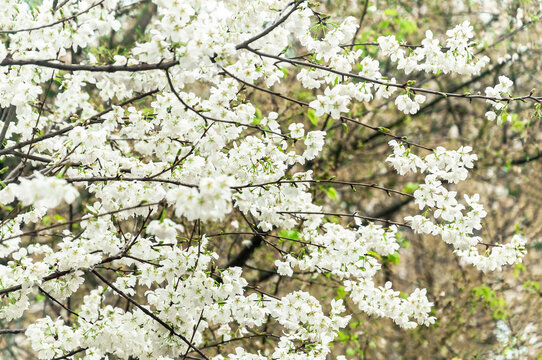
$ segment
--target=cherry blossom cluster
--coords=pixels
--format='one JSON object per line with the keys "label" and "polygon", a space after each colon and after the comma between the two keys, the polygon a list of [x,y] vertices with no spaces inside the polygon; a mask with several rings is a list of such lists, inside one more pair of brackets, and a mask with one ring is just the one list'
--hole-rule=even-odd
{"label": "cherry blossom cluster", "polygon": [[410,55],[406,49],[402,48],[394,35],[384,36],[378,38],[378,43],[381,51],[384,56],[389,56],[392,61],[397,62],[398,69],[403,70],[407,74],[416,71],[451,73],[461,75],[474,75],[479,73],[490,61],[489,57],[484,56],[479,59],[475,59],[473,46],[471,39],[474,37],[473,28],[467,20],[461,24],[446,32],[447,38],[445,43],[446,47],[445,50],[440,44],[438,39],[434,39],[433,33],[430,30],[426,31],[426,38],[421,42],[421,46],[415,48]]}
{"label": "cherry blossom cluster", "polygon": [[55,208],[63,201],[69,204],[73,202],[79,195],[78,191],[71,185],[66,182],[66,180],[53,177],[47,177],[36,171],[31,179],[22,178],[19,184],[13,183],[9,184],[0,191],[0,204],[8,204],[12,202],[16,199],[24,206],[33,206],[37,209],[45,208],[43,209]]}
{"label": "cherry blossom cluster", "polygon": [[294,273],[291,267],[295,266],[304,271],[313,271],[330,273],[344,280],[345,290],[351,293],[351,297],[361,310],[373,315],[391,318],[400,326],[404,328],[412,328],[418,325],[429,325],[435,322],[435,318],[430,316],[431,307],[432,303],[427,299],[425,290],[416,289],[407,299],[399,297],[399,292],[392,290],[390,281],[383,287],[375,288],[372,279],[381,267],[374,254],[385,256],[395,253],[399,248],[397,241],[397,229],[394,225],[386,229],[379,225],[371,224],[363,226],[357,218],[357,230],[346,229],[339,225],[330,223],[324,223],[325,235],[313,236],[307,229],[303,239],[312,239],[312,246],[307,255],[297,258],[289,254],[284,261],[278,260],[275,263],[280,274],[290,276]]}
{"label": "cherry blossom cluster", "polygon": [[[520,263],[525,253],[525,238],[518,234],[513,236],[509,243],[492,245],[491,250],[481,255],[477,246],[483,241],[479,236],[475,236],[475,231],[482,228],[481,221],[487,214],[482,205],[478,193],[471,196],[464,194],[465,206],[456,199],[457,192],[448,190],[443,184],[441,180],[454,184],[466,180],[468,173],[468,169],[473,167],[477,156],[470,153],[473,148],[466,146],[454,151],[439,147],[433,153],[422,158],[412,153],[405,145],[393,140],[389,143],[395,152],[386,159],[401,174],[418,171],[427,173],[425,180],[414,193],[415,202],[421,210],[427,209],[423,214],[404,217],[415,232],[440,236],[442,240],[454,247],[456,253],[466,263],[471,264],[485,272],[490,271],[501,270],[504,265]],[[433,220],[428,216],[430,212],[433,216]]]}
{"label": "cherry blossom cluster", "polygon": [[531,323],[528,323],[520,330],[518,335],[513,334],[512,330],[505,320],[498,320],[495,328],[493,332],[502,350],[497,353],[492,353],[491,356],[497,360],[501,360],[523,358],[527,358],[537,353],[542,345],[542,343],[539,339],[538,330],[535,324]]}
{"label": "cherry blossom cluster", "polygon": [[[486,96],[492,97],[505,100],[511,97],[511,93],[513,82],[505,76],[499,76],[499,84],[493,87],[487,87],[485,90]],[[495,111],[491,110],[485,113],[486,118],[491,121],[495,121],[500,125],[503,121],[510,120],[510,116],[509,118],[507,112],[508,103],[506,103],[490,100],[486,100],[492,106]]]}
{"label": "cherry blossom cluster", "polygon": [[[42,60],[59,59],[67,56],[67,51],[96,45],[100,36],[119,29],[121,24],[116,18],[114,12],[118,4],[117,0],[108,0],[92,2],[83,1],[64,6],[61,11],[54,12],[50,11],[54,2],[53,0],[45,0],[38,6],[32,7],[24,0],[3,1],[0,5],[0,21],[3,31],[14,31],[9,35],[9,42],[0,41],[0,62],[8,57],[16,60],[33,59]],[[10,71],[4,66],[0,72],[0,105],[4,108],[12,105],[17,106],[17,123],[9,127],[6,139],[10,138],[13,134],[20,134],[23,140],[29,139],[34,131],[42,130],[49,120],[47,115],[38,116],[37,112],[32,109],[31,105],[42,92],[40,84],[50,79],[54,72],[52,69],[29,66]],[[63,106],[72,107],[79,103],[89,108],[88,99],[88,94],[80,90],[81,101],[65,101]],[[76,19],[67,26],[60,20],[76,15]],[[58,22],[53,26],[40,27]],[[25,29],[34,29],[31,31],[17,31]],[[8,146],[13,142],[8,140]]]}
{"label": "cherry blossom cluster", "polygon": [[435,317],[429,315],[433,304],[427,300],[426,293],[426,289],[417,289],[405,299],[400,296],[400,292],[392,290],[392,282],[387,282],[384,287],[375,287],[373,282],[369,280],[358,282],[347,281],[345,290],[351,292],[352,300],[359,306],[360,310],[372,315],[383,316],[391,318],[398,325],[407,329],[416,327],[420,324],[428,326],[432,324],[436,321]]}

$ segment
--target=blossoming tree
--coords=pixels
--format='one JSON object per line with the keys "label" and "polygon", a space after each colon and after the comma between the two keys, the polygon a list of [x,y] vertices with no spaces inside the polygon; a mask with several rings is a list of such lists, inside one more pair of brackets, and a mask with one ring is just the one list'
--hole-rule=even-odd
{"label": "blossoming tree", "polygon": [[[397,116],[414,117],[430,102],[444,100],[483,108],[490,127],[510,122],[512,104],[523,102],[538,114],[540,99],[535,93],[513,94],[513,80],[501,73],[496,83],[464,93],[417,84],[418,76],[474,78],[493,65],[484,51],[537,22],[534,16],[497,35],[491,44],[479,45],[472,23],[462,20],[443,33],[427,30],[421,42],[409,43],[386,31],[377,35],[363,30],[367,20],[382,10],[370,1],[362,2],[354,17],[341,12],[326,14],[325,6],[304,0],[156,0],[152,2],[46,0],[33,4],[23,0],[8,0],[0,2],[0,83],[2,175],[0,241],[0,317],[4,335],[22,333],[21,340],[38,359],[252,359],[321,359],[344,356],[332,350],[334,339],[351,321],[351,304],[366,315],[389,319],[403,329],[432,326],[436,320],[431,299],[438,295],[416,287],[407,295],[379,277],[385,260],[398,253],[403,237],[414,232],[449,244],[449,256],[484,273],[522,262],[526,240],[520,233],[498,242],[479,236],[486,213],[483,195],[459,191],[455,185],[466,181],[478,158],[468,143],[454,149],[418,143],[367,115],[391,104]],[[390,143],[384,161],[377,164],[387,177],[418,175],[419,184],[410,189],[394,188],[382,180],[362,181],[320,166],[323,161],[333,165],[325,151],[335,140],[333,134],[364,130]],[[320,192],[336,197],[335,187],[384,193],[417,204],[402,220],[322,202]],[[337,298],[296,286],[295,281],[327,280],[346,294]],[[45,312],[35,311],[44,298],[52,305]]]}

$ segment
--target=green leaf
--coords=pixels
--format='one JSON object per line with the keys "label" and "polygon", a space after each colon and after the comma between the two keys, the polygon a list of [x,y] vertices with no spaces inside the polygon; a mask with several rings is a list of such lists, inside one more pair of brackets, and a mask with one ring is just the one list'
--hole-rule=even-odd
{"label": "green leaf", "polygon": [[379,23],[378,27],[381,29],[383,29],[389,27],[390,23],[390,21],[388,20],[383,20]]}
{"label": "green leaf", "polygon": [[409,194],[413,194],[415,190],[417,190],[419,186],[419,184],[415,183],[409,182],[403,189],[402,191]]}
{"label": "green leaf", "polygon": [[60,215],[59,214],[55,214],[54,217],[55,220],[60,221],[65,221],[66,219]]}
{"label": "green leaf", "polygon": [[319,117],[316,116],[315,113],[314,109],[310,108],[309,107],[308,113],[308,117],[311,123],[315,126],[317,126],[318,125]]}
{"label": "green leaf", "polygon": [[407,19],[404,19],[400,20],[400,27],[402,31],[408,34],[411,34],[416,32],[418,28],[417,27],[416,23],[411,21]]}
{"label": "green leaf", "polygon": [[367,252],[367,256],[368,255],[380,260],[381,258],[381,256],[377,253],[373,251],[372,252],[371,250]]}
{"label": "green leaf", "polygon": [[299,233],[298,231],[294,230],[290,230],[282,229],[278,234],[278,236],[290,239],[299,240],[300,240]]}
{"label": "green leaf", "polygon": [[529,290],[536,292],[540,291],[540,283],[535,281],[527,281],[523,283],[523,288]]}
{"label": "green leaf", "polygon": [[344,287],[343,286],[339,286],[337,289],[337,299],[345,299],[346,297],[346,292]]}
{"label": "green leaf", "polygon": [[397,252],[394,253],[387,256],[388,263],[389,262],[394,265],[397,265],[399,263],[400,259],[399,253]]}
{"label": "green leaf", "polygon": [[284,74],[284,78],[286,78],[288,75],[288,69],[284,67],[281,67],[280,69],[283,73]]}
{"label": "green leaf", "polygon": [[166,209],[165,207],[162,211],[159,221],[161,223],[163,223],[166,217]]}
{"label": "green leaf", "polygon": [[339,341],[344,342],[342,343],[347,343],[349,339],[349,336],[343,332],[341,331],[338,332],[338,337]]}
{"label": "green leaf", "polygon": [[526,270],[525,266],[522,264],[516,264],[514,268],[514,276],[517,277],[519,276],[521,272]]}
{"label": "green leaf", "polygon": [[327,194],[331,199],[336,200],[337,198],[337,192],[335,188],[331,187],[326,189],[325,190]]}
{"label": "green leaf", "polygon": [[383,11],[384,15],[389,16],[397,17],[398,16],[398,12],[394,9],[388,8]]}

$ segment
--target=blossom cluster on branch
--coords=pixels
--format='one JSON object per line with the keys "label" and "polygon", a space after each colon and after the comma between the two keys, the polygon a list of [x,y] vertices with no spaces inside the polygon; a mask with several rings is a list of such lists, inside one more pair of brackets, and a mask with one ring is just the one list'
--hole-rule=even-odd
{"label": "blossom cluster on branch", "polygon": [[[102,38],[121,30],[125,2],[116,0],[67,1],[45,0],[33,7],[23,0],[5,0],[0,3],[0,106],[14,118],[2,117],[0,155],[22,165],[9,167],[0,191],[3,218],[0,227],[0,319],[8,325],[30,313],[39,293],[52,299],[70,313],[70,320],[44,316],[29,323],[25,335],[38,358],[100,359],[109,354],[121,359],[325,359],[338,332],[351,320],[342,299],[321,299],[305,290],[289,290],[273,294],[262,291],[245,279],[245,259],[260,243],[274,252],[267,271],[288,278],[300,273],[333,277],[363,313],[391,319],[405,329],[434,324],[431,295],[418,287],[407,296],[393,289],[390,281],[380,285],[375,277],[382,267],[381,259],[399,250],[398,225],[354,213],[336,215],[354,219],[354,225],[331,221],[312,193],[321,176],[309,168],[326,147],[326,128],[309,130],[304,122],[285,118],[279,111],[261,112],[256,102],[244,96],[246,88],[288,101],[340,123],[355,122],[390,137],[393,153],[386,159],[400,175],[421,172],[426,178],[412,195],[374,185],[368,187],[412,196],[422,213],[406,217],[403,226],[415,232],[440,236],[464,262],[488,272],[522,261],[526,239],[516,234],[509,243],[488,245],[476,234],[486,214],[479,195],[466,195],[464,204],[444,184],[465,181],[477,158],[468,145],[452,151],[439,146],[426,156],[415,155],[416,145],[390,132],[348,117],[352,104],[389,98],[402,113],[414,115],[429,98],[443,96],[489,103],[500,115],[490,110],[485,116],[501,121],[508,102],[517,100],[539,101],[532,94],[516,99],[510,96],[512,82],[502,75],[497,86],[486,88],[486,96],[449,93],[399,82],[383,73],[381,61],[388,58],[396,65],[398,79],[413,72],[477,75],[489,64],[489,57],[475,55],[473,27],[466,21],[445,33],[444,48],[430,30],[418,48],[403,47],[393,35],[378,37],[379,59],[346,46],[357,33],[360,22],[353,17],[328,20],[312,2],[277,0],[153,0],[157,11],[140,40],[114,55],[99,51]],[[240,221],[252,239],[243,242],[238,260],[229,262],[226,246],[217,246],[207,227],[227,229],[238,229]],[[259,352],[240,345],[231,353],[212,353],[224,343],[244,340],[249,343],[266,336],[272,345]],[[310,103],[278,91],[285,79],[295,79],[303,88],[316,91]],[[295,231],[296,236],[275,235],[278,230]],[[63,303],[72,298],[79,303],[71,308]],[[301,58],[293,56],[302,49],[310,54]],[[481,246],[491,246],[491,251],[480,254]],[[293,245],[283,248],[281,240]]]}

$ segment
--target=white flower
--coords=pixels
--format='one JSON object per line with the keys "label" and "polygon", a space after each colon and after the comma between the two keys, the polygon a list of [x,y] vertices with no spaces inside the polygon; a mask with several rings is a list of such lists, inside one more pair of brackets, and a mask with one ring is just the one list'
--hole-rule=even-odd
{"label": "white flower", "polygon": [[404,51],[402,51],[399,44],[394,35],[388,36],[380,36],[377,40],[381,50],[382,50],[383,54],[390,57],[392,61],[396,61],[404,56]]}
{"label": "white flower", "polygon": [[[396,98],[395,103],[396,104],[398,109],[406,114],[413,114],[417,113],[420,107],[418,101],[413,101],[410,97],[409,95],[405,94],[404,95],[400,95]],[[424,98],[424,96],[422,100],[422,98],[417,98],[423,102]]]}
{"label": "white flower", "polygon": [[421,104],[425,102],[426,98],[424,95],[417,94],[416,96],[415,94],[414,100],[416,103]]}
{"label": "white flower", "polygon": [[290,136],[295,139],[297,139],[303,137],[305,133],[304,129],[304,125],[301,123],[291,123],[288,128],[290,131]]}
{"label": "white flower", "polygon": [[285,262],[278,260],[275,261],[275,266],[277,266],[277,272],[282,276],[291,276],[293,275],[293,271],[288,262]]}

